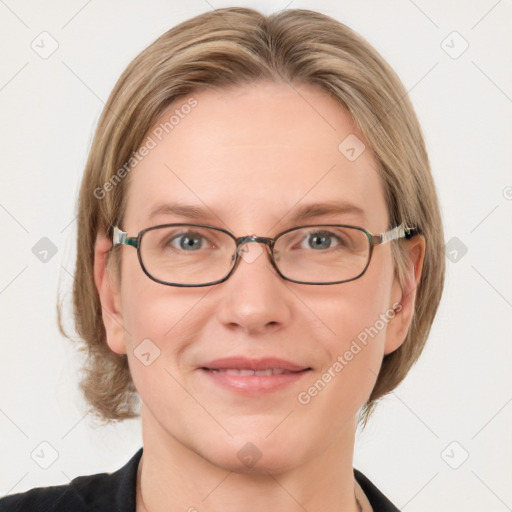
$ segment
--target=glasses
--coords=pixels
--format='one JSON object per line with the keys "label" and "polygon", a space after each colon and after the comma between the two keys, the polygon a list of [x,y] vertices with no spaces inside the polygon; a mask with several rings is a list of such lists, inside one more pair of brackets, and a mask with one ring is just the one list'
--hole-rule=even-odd
{"label": "glasses", "polygon": [[283,279],[300,284],[323,285],[344,283],[361,277],[369,266],[374,246],[404,238],[408,239],[417,234],[417,230],[400,225],[376,236],[361,227],[347,225],[329,224],[300,226],[289,229],[271,238],[250,235],[238,237],[221,228],[199,224],[166,224],[147,228],[139,232],[137,237],[130,237],[117,227],[113,227],[113,246],[128,245],[137,248],[138,259],[145,274],[152,280],[169,286],[192,287],[209,286],[226,281],[235,270],[241,258],[250,263],[251,259],[244,247],[249,241],[267,245],[271,264]]}

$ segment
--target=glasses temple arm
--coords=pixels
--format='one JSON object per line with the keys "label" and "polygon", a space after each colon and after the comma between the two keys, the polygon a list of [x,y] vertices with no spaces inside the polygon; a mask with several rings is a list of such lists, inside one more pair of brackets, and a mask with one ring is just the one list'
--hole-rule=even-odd
{"label": "glasses temple arm", "polygon": [[378,244],[383,244],[395,240],[404,238],[409,239],[418,234],[418,228],[411,228],[404,226],[404,224],[395,227],[380,235],[375,236],[376,242]]}
{"label": "glasses temple arm", "polygon": [[113,238],[112,236],[113,245],[130,245],[137,248],[138,246],[139,240],[137,237],[133,238],[131,237],[127,237],[127,232],[121,231],[116,225],[113,228]]}

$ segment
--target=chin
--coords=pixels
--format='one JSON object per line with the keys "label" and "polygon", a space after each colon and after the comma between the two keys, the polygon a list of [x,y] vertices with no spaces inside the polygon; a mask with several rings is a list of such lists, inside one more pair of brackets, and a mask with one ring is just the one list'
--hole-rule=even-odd
{"label": "chin", "polygon": [[[245,437],[236,437],[230,440],[228,445],[221,446],[217,444],[215,453],[202,453],[203,457],[215,465],[229,471],[242,474],[260,474],[264,475],[268,473],[277,474],[290,470],[300,465],[307,457],[304,451],[304,443],[297,445],[291,443],[275,442],[270,441],[263,436],[259,437],[252,435],[252,441],[247,441]],[[213,442],[210,446],[216,446]]]}

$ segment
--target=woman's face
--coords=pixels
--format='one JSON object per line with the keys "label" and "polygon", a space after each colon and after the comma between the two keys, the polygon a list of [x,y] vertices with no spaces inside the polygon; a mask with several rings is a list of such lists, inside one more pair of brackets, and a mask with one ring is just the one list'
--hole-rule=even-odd
{"label": "woman's face", "polygon": [[[284,470],[298,466],[336,448],[350,450],[357,414],[372,391],[384,354],[395,350],[404,339],[407,320],[407,297],[396,313],[393,308],[405,298],[394,276],[390,244],[375,247],[369,268],[361,278],[347,283],[326,286],[299,284],[283,280],[272,267],[265,246],[250,242],[234,274],[222,284],[196,288],[166,286],[149,279],[141,269],[135,248],[122,246],[121,285],[109,280],[98,281],[103,307],[109,311],[103,315],[112,351],[127,354],[133,379],[143,405],[143,434],[170,449],[180,445],[218,466],[234,471]],[[361,226],[378,235],[388,229],[388,214],[376,164],[368,147],[362,148],[362,137],[345,111],[329,96],[311,86],[294,87],[271,83],[258,83],[217,92],[205,91],[192,94],[198,104],[182,111],[172,129],[149,132],[156,144],[131,172],[126,211],[121,228],[133,236],[146,227],[167,223],[200,223],[225,228],[237,236],[252,234],[269,237],[296,225],[336,223]],[[278,367],[282,364],[263,360],[280,359],[301,372],[262,376],[212,372],[215,360],[235,358],[217,367],[250,368],[259,364]],[[306,206],[337,203],[341,210],[324,213],[310,209],[311,216],[296,217]],[[192,217],[160,206],[187,205],[203,212]],[[159,127],[188,99],[176,103],[154,126]]]}

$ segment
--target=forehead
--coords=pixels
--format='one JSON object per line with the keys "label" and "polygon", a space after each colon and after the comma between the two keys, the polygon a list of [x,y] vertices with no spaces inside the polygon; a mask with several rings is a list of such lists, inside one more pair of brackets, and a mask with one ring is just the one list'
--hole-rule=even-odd
{"label": "forehead", "polygon": [[[387,212],[376,162],[353,121],[344,109],[324,91],[310,85],[294,86],[264,82],[218,90],[200,91],[178,101],[161,116],[145,137],[146,146],[153,146],[131,172],[123,229],[139,230],[157,223],[184,221],[165,210],[165,204],[194,206],[208,213],[208,220],[233,230],[265,229],[279,225],[285,226],[298,210],[311,204],[340,202],[357,208],[348,208],[339,220],[358,224],[371,229],[386,228]],[[200,222],[201,214],[189,222]],[[160,217],[154,214],[155,209],[160,211]]]}

